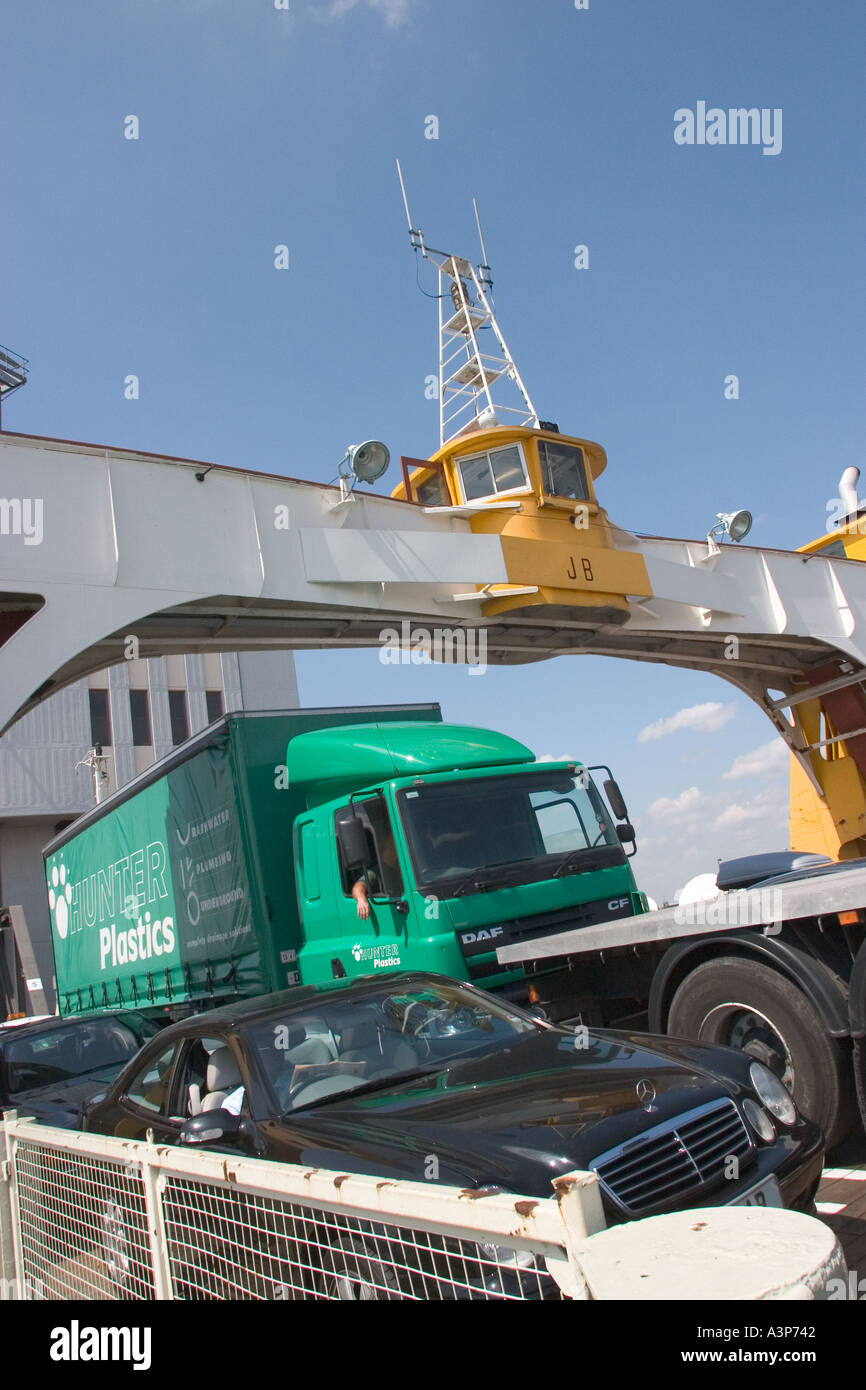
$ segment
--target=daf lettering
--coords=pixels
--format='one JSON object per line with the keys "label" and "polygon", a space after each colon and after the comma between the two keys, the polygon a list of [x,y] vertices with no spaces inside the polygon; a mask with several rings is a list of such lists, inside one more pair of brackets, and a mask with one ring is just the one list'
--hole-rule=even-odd
{"label": "daf lettering", "polygon": [[491,940],[504,934],[504,928],[500,927],[493,927],[489,929],[482,929],[477,932],[469,932],[461,933],[461,940],[466,944],[471,944],[486,940]]}

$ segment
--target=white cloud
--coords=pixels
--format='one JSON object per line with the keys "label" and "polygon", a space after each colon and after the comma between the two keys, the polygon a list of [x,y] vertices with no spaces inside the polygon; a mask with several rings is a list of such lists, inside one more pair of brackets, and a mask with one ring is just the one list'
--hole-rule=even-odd
{"label": "white cloud", "polygon": [[759,777],[774,774],[787,770],[790,754],[787,745],[781,737],[777,737],[749,753],[742,754],[737,757],[729,770],[723,774],[723,778],[729,780],[747,777]]}
{"label": "white cloud", "polygon": [[329,12],[331,17],[339,17],[356,8],[359,3],[366,3],[374,10],[382,14],[387,24],[394,27],[404,22],[408,17],[410,0],[331,0]]}
{"label": "white cloud", "polygon": [[699,788],[694,786],[684,790],[677,798],[662,797],[653,802],[648,808],[647,814],[668,819],[674,818],[692,813],[704,802],[704,795]]}
{"label": "white cloud", "polygon": [[787,789],[781,779],[775,778],[764,785],[759,792],[732,803],[731,788],[712,787],[707,791],[691,786],[677,796],[659,798],[645,811],[636,813],[633,818],[638,834],[638,855],[633,865],[638,885],[658,900],[672,900],[675,891],[689,878],[699,873],[716,873],[717,861],[759,852],[785,848],[788,841],[788,812]]}
{"label": "white cloud", "polygon": [[638,735],[638,742],[652,741],[683,729],[704,732],[716,732],[732,719],[736,711],[736,705],[711,701],[682,709],[672,716],[657,720],[643,728]]}
{"label": "white cloud", "polygon": [[734,803],[723,811],[714,821],[714,828],[721,829],[759,820],[765,820],[767,814],[766,807],[749,804],[740,804]]}
{"label": "white cloud", "polygon": [[[739,826],[744,826],[752,822],[771,820],[781,813],[787,817],[787,798],[777,782],[764,788],[748,801],[741,803],[734,802],[723,809],[713,822],[713,829],[722,829]],[[784,837],[787,839],[787,829]]]}

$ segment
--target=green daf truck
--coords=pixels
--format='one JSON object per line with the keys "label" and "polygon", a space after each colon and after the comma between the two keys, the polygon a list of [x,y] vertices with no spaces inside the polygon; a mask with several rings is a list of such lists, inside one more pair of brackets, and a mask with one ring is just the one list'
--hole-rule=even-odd
{"label": "green daf truck", "polygon": [[[526,745],[494,731],[443,722],[437,704],[227,714],[79,819],[44,849],[60,1013],[66,1015],[134,1009],[179,1012],[291,986],[391,970],[423,969],[473,981],[522,1001],[538,1001],[542,975],[497,962],[496,948],[645,912],[646,900],[636,887],[625,849],[635,838],[616,782],[604,767],[606,802],[585,765],[538,761]],[[548,972],[560,981],[548,993],[578,1011],[559,962]]]}

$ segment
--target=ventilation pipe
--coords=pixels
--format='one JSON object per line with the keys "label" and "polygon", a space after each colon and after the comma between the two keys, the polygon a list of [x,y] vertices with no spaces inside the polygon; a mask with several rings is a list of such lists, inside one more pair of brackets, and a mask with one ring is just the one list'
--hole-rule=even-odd
{"label": "ventilation pipe", "polygon": [[857,486],[860,474],[859,468],[852,466],[845,469],[839,482],[839,496],[844,510],[841,519],[841,524],[858,515],[860,506],[857,491]]}

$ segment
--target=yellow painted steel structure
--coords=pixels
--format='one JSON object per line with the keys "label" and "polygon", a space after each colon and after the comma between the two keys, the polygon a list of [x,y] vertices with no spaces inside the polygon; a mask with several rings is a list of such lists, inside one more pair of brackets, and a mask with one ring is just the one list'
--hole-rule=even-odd
{"label": "yellow painted steel structure", "polygon": [[[617,546],[617,530],[596,498],[595,483],[608,464],[604,449],[598,443],[545,428],[499,426],[466,430],[405,475],[409,480],[394,488],[392,497],[467,516],[473,532],[499,535],[508,576],[480,606],[485,619],[506,613],[515,617],[541,607],[552,620],[580,608],[582,616],[607,624],[626,623],[630,599],[653,595],[643,555]],[[854,758],[833,721],[833,696],[799,701],[797,711],[820,796],[801,764],[792,756],[790,779],[790,845],[845,860],[866,854],[866,757]],[[830,553],[842,558],[866,561],[866,517],[858,518],[800,548],[802,554]],[[547,445],[577,461],[578,486],[568,495],[554,489],[544,456]],[[492,491],[479,493],[478,479],[488,465]],[[505,478],[495,478],[496,458],[508,460]],[[866,727],[866,703],[858,686],[853,697],[864,702],[862,725]],[[466,484],[473,477],[472,496]]]}
{"label": "yellow painted steel structure", "polygon": [[[808,757],[815,777],[823,792],[820,797],[796,758],[791,757],[790,770],[789,831],[791,848],[825,854],[842,861],[866,855],[866,778],[844,742],[827,742],[839,736],[821,698],[800,702],[798,713],[809,744],[824,744],[809,751]],[[851,560],[866,561],[866,516],[859,516],[799,548],[802,553],[832,555]]]}
{"label": "yellow painted steel structure", "polygon": [[[509,583],[497,585],[495,595],[481,604],[485,618],[509,612],[512,616],[543,606],[550,617],[579,607],[585,616],[604,623],[625,623],[629,615],[628,597],[650,597],[652,590],[642,555],[616,547],[616,531],[596,497],[594,482],[607,466],[606,452],[598,443],[550,430],[518,426],[500,426],[468,432],[450,441],[410,474],[409,500],[403,483],[391,492],[395,498],[466,510],[472,531],[500,536]],[[517,484],[479,497],[467,498],[465,464],[507,454],[513,465],[515,447],[522,463]],[[541,455],[548,444],[561,455],[567,454],[577,477],[583,481],[572,496],[551,490],[551,470],[545,471]]]}

